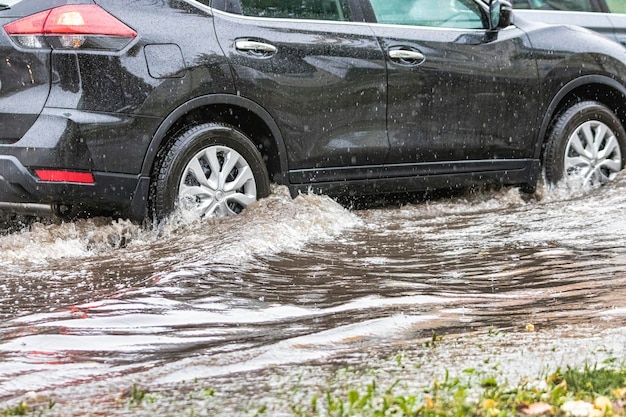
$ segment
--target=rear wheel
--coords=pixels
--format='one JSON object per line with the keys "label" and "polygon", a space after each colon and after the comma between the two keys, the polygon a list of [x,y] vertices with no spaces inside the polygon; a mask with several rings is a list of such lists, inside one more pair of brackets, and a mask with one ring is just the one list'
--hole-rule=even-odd
{"label": "rear wheel", "polygon": [[611,110],[602,104],[594,101],[584,101],[575,104],[559,115],[556,120],[546,145],[544,156],[544,168],[547,181],[551,184],[555,184],[564,179],[580,181],[584,186],[597,186],[611,181],[625,167],[626,147],[626,133],[620,121]]}
{"label": "rear wheel", "polygon": [[269,177],[262,157],[258,150],[245,134],[231,126],[211,123],[207,123],[189,129],[175,138],[172,145],[156,164],[152,177],[151,194],[150,200],[153,216],[160,220],[177,209],[182,211],[185,215],[197,218],[212,217],[222,217],[239,214],[250,204],[263,197],[269,196],[270,188]]}

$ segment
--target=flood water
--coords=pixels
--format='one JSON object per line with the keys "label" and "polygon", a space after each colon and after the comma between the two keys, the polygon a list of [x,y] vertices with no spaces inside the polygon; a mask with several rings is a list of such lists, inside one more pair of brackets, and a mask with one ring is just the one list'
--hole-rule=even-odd
{"label": "flood water", "polygon": [[434,333],[450,338],[497,331],[522,332],[529,322],[546,335],[554,329],[582,327],[617,332],[611,337],[620,341],[626,310],[626,177],[596,190],[578,190],[565,187],[548,191],[542,187],[534,197],[523,196],[514,188],[464,193],[456,196],[352,210],[322,196],[301,196],[292,200],[282,188],[235,218],[201,222],[170,221],[158,230],[149,230],[127,222],[101,218],[62,224],[40,224],[0,234],[0,409],[32,392],[80,399],[130,386],[137,381],[156,387],[194,381],[254,381],[270,369],[290,370],[335,361],[358,364],[374,352],[384,356],[410,347],[412,341],[428,339]]}

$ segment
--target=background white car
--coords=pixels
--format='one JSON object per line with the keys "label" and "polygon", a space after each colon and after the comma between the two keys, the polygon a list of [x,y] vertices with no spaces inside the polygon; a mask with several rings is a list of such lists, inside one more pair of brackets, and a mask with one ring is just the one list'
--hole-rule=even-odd
{"label": "background white car", "polygon": [[512,0],[515,11],[515,15],[532,20],[548,23],[559,24],[567,23],[585,27],[601,33],[610,38],[626,45],[626,1],[622,0]]}

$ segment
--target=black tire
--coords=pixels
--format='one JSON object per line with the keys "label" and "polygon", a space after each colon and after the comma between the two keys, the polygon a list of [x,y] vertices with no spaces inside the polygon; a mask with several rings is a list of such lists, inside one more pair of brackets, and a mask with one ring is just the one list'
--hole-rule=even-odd
{"label": "black tire", "polygon": [[198,217],[220,217],[238,214],[252,202],[269,195],[270,191],[269,176],[261,154],[248,137],[242,132],[231,126],[212,123],[207,123],[190,128],[174,138],[166,152],[157,158],[151,181],[150,204],[152,217],[160,221],[178,208],[189,212]]}
{"label": "black tire", "polygon": [[599,102],[591,101],[583,101],[573,105],[557,116],[554,122],[544,150],[543,165],[547,183],[553,185],[566,178],[579,178],[582,184],[594,186],[600,185],[610,181],[624,168],[626,161],[626,132],[617,116],[607,107]]}

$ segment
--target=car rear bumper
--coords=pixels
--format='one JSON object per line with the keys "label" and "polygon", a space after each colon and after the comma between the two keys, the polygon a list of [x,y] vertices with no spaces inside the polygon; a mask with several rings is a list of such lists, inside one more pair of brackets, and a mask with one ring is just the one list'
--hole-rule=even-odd
{"label": "car rear bumper", "polygon": [[34,172],[22,165],[15,156],[0,155],[0,211],[39,215],[52,214],[58,206],[62,205],[67,207],[76,206],[88,211],[93,215],[102,213],[113,214],[118,214],[138,220],[144,217],[145,211],[145,203],[149,178],[143,178],[138,175],[98,172],[91,172],[94,179],[93,184],[86,184],[67,182],[50,182],[39,179]]}
{"label": "car rear bumper", "polygon": [[[158,126],[160,118],[81,111],[73,109],[46,108],[27,132],[15,142],[0,144],[0,211],[42,214],[53,210],[55,206],[80,206],[90,214],[113,214],[140,220],[144,217],[149,178],[141,173],[146,151],[150,142],[151,134]],[[69,181],[47,181],[36,174],[37,170],[65,171],[85,174],[93,177],[93,183],[81,183]]]}

